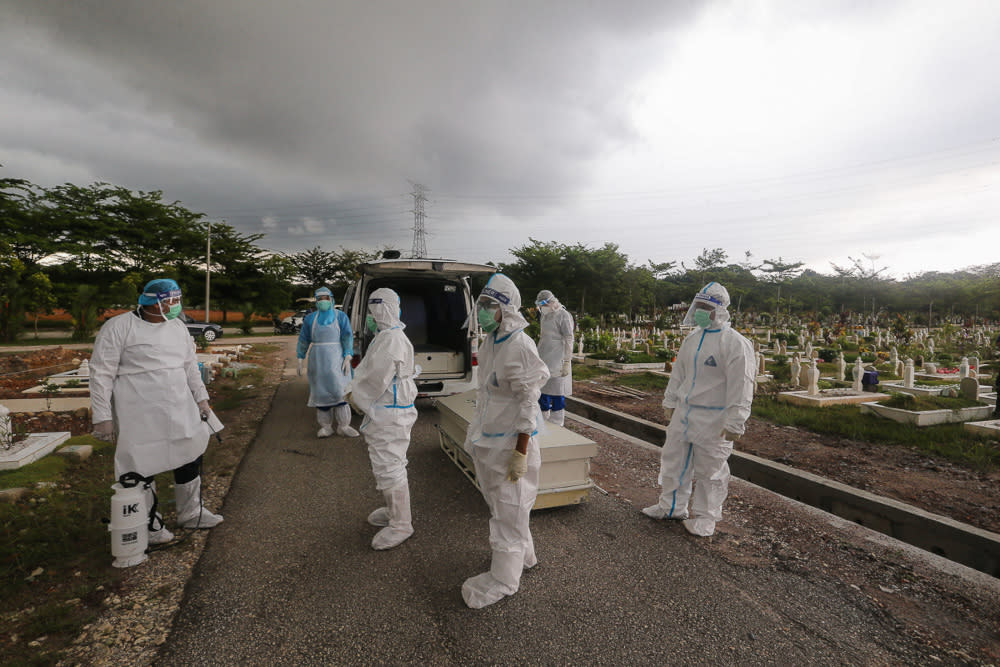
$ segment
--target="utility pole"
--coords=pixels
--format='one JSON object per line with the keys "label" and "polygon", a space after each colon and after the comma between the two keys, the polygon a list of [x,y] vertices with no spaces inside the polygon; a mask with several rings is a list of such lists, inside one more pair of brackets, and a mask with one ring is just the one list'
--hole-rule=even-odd
{"label": "utility pole", "polygon": [[425,195],[426,189],[423,185],[416,183],[412,183],[414,189],[411,194],[414,199],[414,225],[413,229],[414,233],[412,250],[411,255],[412,258],[423,258],[427,256],[425,237],[425,223],[424,203],[427,199]]}
{"label": "utility pole", "polygon": [[210,278],[211,246],[211,222],[208,221],[207,243],[206,256],[206,271],[205,294],[205,322],[209,324],[210,318]]}

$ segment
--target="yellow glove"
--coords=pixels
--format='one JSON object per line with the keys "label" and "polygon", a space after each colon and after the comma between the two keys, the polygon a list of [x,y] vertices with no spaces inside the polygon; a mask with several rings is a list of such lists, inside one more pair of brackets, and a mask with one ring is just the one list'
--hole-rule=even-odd
{"label": "yellow glove", "polygon": [[674,408],[670,408],[666,407],[665,406],[664,411],[665,418],[668,423],[671,421],[673,413],[674,413]]}
{"label": "yellow glove", "polygon": [[738,440],[742,435],[725,429],[721,432],[721,436],[727,441],[734,442]]}
{"label": "yellow glove", "polygon": [[514,449],[509,462],[507,480],[513,482],[518,481],[527,472],[527,456]]}

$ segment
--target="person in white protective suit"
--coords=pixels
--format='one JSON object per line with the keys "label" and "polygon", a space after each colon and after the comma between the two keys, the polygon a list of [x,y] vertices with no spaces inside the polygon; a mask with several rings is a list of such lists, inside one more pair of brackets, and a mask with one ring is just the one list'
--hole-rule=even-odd
{"label": "person in white protective suit", "polygon": [[[665,415],[669,423],[661,457],[660,483],[662,488],[658,503],[641,511],[652,518],[682,520],[687,531],[696,536],[712,536],[722,515],[722,505],[727,496],[730,476],[728,461],[734,442],[744,433],[745,423],[750,416],[756,371],[753,347],[749,340],[731,328],[727,308],[730,302],[727,290],[719,283],[709,282],[695,297],[682,325],[697,327],[684,340],[677,355],[663,400]],[[691,502],[691,518],[688,513],[689,498]]]}
{"label": "person in white protective suit", "polygon": [[420,372],[415,365],[413,346],[403,331],[405,326],[400,319],[400,299],[396,292],[385,287],[373,291],[368,299],[366,325],[375,336],[356,371],[349,389],[349,400],[365,417],[360,429],[366,441],[377,489],[383,493],[386,505],[375,510],[368,517],[369,524],[383,527],[373,538],[372,547],[377,550],[390,549],[400,544],[413,534],[410,507],[410,497],[406,467],[411,428],[418,417],[414,402],[418,392],[413,378]]}
{"label": "person in white protective suit", "polygon": [[136,473],[152,482],[146,489],[150,518],[149,544],[170,542],[174,535],[163,526],[162,516],[154,510],[152,476],[173,470],[178,525],[185,528],[212,528],[224,519],[206,510],[201,501],[201,462],[211,434],[207,421],[210,414],[209,397],[199,370],[193,341],[183,322],[177,318],[181,311],[181,290],[173,279],[158,279],[148,282],[140,296],[138,309],[108,319],[97,334],[90,363],[90,387],[94,436],[108,442],[115,441],[114,473],[117,480],[127,473]]}
{"label": "person in white protective suit", "polygon": [[476,303],[476,316],[487,337],[479,349],[478,382],[475,412],[468,428],[464,448],[473,458],[476,477],[491,514],[489,523],[492,560],[489,571],[467,579],[462,586],[463,599],[470,608],[482,608],[518,591],[522,569],[534,567],[537,560],[528,522],[537,494],[541,459],[536,438],[544,423],[538,403],[541,388],[550,375],[548,369],[539,356],[533,340],[522,331],[528,323],[519,312],[521,299],[515,284],[504,274],[493,274]]}
{"label": "person in white protective suit", "polygon": [[540,336],[538,346],[539,355],[549,370],[550,378],[541,389],[540,406],[545,419],[560,426],[564,425],[565,415],[565,397],[572,395],[572,351],[574,339],[574,328],[573,317],[549,290],[543,290],[538,293],[535,303],[540,313]]}
{"label": "person in white protective suit", "polygon": [[321,287],[315,291],[316,305],[317,310],[306,315],[301,328],[297,348],[297,372],[300,377],[303,373],[304,362],[308,355],[308,377],[310,392],[307,406],[317,408],[317,420],[320,427],[316,436],[322,438],[332,436],[334,413],[338,424],[336,433],[343,436],[357,437],[360,433],[351,426],[351,410],[346,400],[347,387],[352,378],[353,335],[348,316],[343,312],[334,308],[332,293],[327,287]]}

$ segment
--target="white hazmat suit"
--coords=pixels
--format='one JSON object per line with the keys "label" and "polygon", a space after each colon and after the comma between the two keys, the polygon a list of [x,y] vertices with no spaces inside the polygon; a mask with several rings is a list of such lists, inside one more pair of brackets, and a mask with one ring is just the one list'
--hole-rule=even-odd
{"label": "white hazmat suit", "polygon": [[[499,326],[489,333],[479,350],[478,383],[474,416],[468,428],[464,448],[473,458],[477,481],[490,510],[491,517],[489,522],[492,559],[490,571],[467,579],[462,586],[463,599],[470,608],[482,608],[518,591],[522,570],[538,563],[528,522],[537,493],[541,460],[536,437],[543,423],[538,402],[541,387],[549,377],[549,371],[537,352],[535,344],[523,331],[528,322],[518,313],[522,301],[514,283],[503,274],[494,274],[484,289],[477,305],[485,303],[503,313]],[[529,435],[525,458],[516,451],[519,434]]]}
{"label": "white hazmat suit", "polygon": [[[730,475],[727,461],[732,451],[732,442],[743,434],[746,420],[750,417],[756,371],[752,344],[730,327],[728,313],[729,295],[723,286],[713,282],[705,286],[695,297],[683,324],[698,326],[684,340],[677,355],[663,401],[664,410],[670,420],[662,453],[659,479],[662,489],[658,504],[643,509],[647,516],[682,520],[686,529],[695,536],[711,536],[722,515],[722,505],[727,495]],[[688,499],[692,516],[688,518]]]}
{"label": "white hazmat suit", "polygon": [[360,429],[366,441],[377,489],[383,493],[387,505],[369,514],[369,522],[377,526],[385,526],[373,537],[372,548],[379,550],[392,548],[406,540],[413,532],[410,508],[410,497],[406,467],[411,428],[418,417],[414,402],[418,392],[413,378],[420,372],[414,364],[413,346],[403,331],[405,326],[400,320],[400,299],[392,289],[381,288],[372,292],[368,301],[368,313],[377,325],[377,332],[355,372],[350,388],[350,401],[365,417]]}
{"label": "white hazmat suit", "polygon": [[574,337],[574,326],[573,317],[550,291],[544,290],[538,293],[536,300],[540,315],[540,336],[538,346],[539,355],[549,370],[550,378],[541,389],[542,398],[541,402],[543,415],[547,420],[560,426],[564,425],[565,415],[565,397],[572,395],[572,357]]}

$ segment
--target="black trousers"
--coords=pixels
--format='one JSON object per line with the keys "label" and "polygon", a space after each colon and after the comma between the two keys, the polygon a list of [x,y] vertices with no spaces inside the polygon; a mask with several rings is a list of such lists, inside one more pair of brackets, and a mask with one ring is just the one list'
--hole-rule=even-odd
{"label": "black trousers", "polygon": [[173,475],[175,484],[184,484],[192,481],[200,475],[202,461],[203,457],[199,456],[197,459],[174,470]]}

